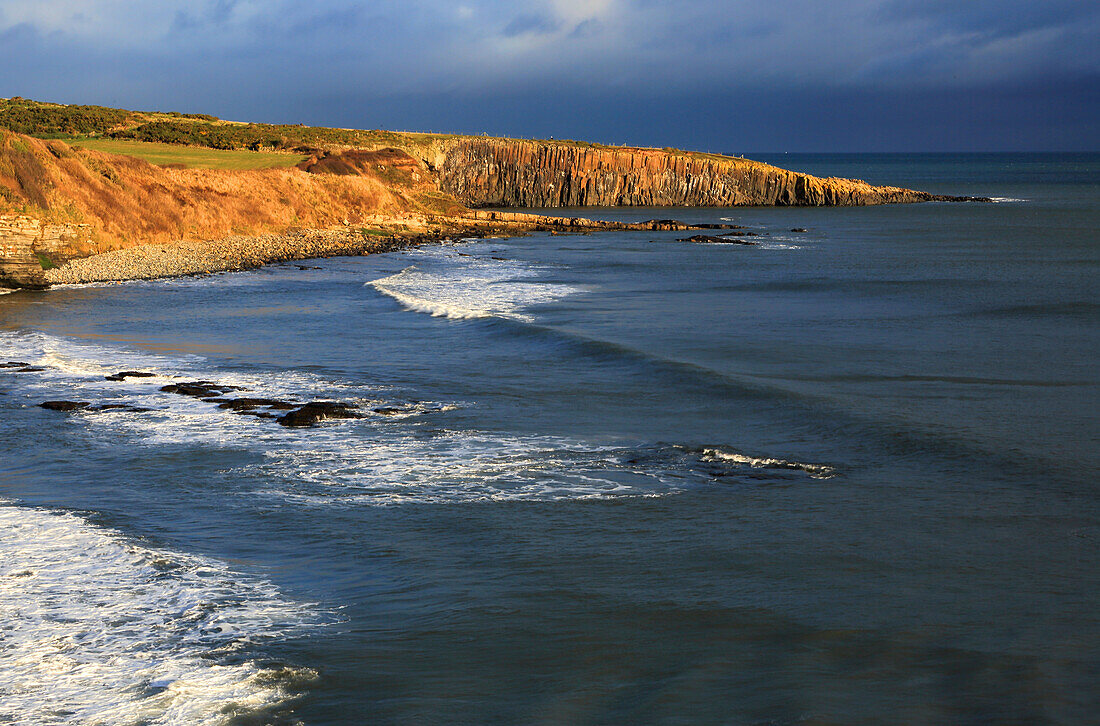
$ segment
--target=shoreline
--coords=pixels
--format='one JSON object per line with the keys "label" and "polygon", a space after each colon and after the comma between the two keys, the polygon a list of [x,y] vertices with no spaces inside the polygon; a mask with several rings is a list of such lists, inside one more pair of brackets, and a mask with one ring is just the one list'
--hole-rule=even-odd
{"label": "shoreline", "polygon": [[338,256],[361,256],[446,239],[442,236],[424,235],[402,238],[396,236],[369,240],[352,238],[350,234],[334,230],[310,230],[302,232],[229,237],[209,242],[181,242],[173,244],[137,246],[72,260],[63,265],[43,272],[48,286],[150,280],[250,270],[277,263]]}
{"label": "shoreline", "polygon": [[691,225],[672,220],[654,220],[632,223],[493,211],[476,211],[464,218],[413,218],[387,221],[382,229],[367,231],[349,226],[326,229],[290,229],[282,233],[230,236],[216,240],[175,242],[167,244],[140,245],[72,259],[42,272],[43,285],[7,288],[11,291],[22,289],[47,289],[51,286],[161,279],[255,269],[271,264],[341,256],[362,256],[462,238],[513,237],[538,232],[557,234],[586,234],[597,231],[629,230],[634,231],[683,231],[722,228],[733,229],[737,225]]}

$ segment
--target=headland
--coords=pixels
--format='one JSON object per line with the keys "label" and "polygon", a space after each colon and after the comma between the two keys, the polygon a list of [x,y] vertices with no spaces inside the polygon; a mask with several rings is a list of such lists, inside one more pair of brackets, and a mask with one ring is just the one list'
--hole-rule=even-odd
{"label": "headland", "polygon": [[522,140],[454,135],[369,131],[230,122],[203,115],[135,112],[94,106],[69,106],[9,98],[0,102],[0,287],[42,288],[56,283],[149,278],[247,268],[278,261],[375,252],[426,241],[471,236],[506,236],[536,231],[584,232],[605,229],[692,229],[667,219],[628,224],[592,220],[477,211],[481,207],[668,206],[851,206],[938,201],[988,201],[871,184],[857,180],[816,177],[737,157],[668,149],[615,147],[576,141]]}

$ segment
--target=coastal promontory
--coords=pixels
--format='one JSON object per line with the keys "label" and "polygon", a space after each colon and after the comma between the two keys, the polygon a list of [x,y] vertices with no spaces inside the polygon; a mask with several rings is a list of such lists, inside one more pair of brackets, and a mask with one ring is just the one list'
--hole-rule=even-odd
{"label": "coastal promontory", "polygon": [[[422,240],[464,235],[513,234],[538,229],[602,229],[610,225],[578,219],[475,213],[479,207],[710,206],[842,206],[967,200],[854,180],[816,177],[737,157],[668,149],[607,146],[576,141],[532,140],[226,122],[206,115],[134,112],[95,106],[70,106],[11,99],[0,101],[0,287],[45,287],[51,283],[161,276],[250,267],[277,260],[372,252]],[[136,248],[141,252],[82,267],[73,261]]]}

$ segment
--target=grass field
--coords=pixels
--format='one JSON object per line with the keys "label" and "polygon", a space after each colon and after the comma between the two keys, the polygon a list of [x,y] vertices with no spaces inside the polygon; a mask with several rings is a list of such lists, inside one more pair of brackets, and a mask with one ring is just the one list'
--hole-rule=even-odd
{"label": "grass field", "polygon": [[236,170],[262,169],[293,166],[306,158],[297,154],[240,150],[223,150],[125,140],[107,139],[75,138],[64,140],[68,144],[103,152],[136,157],[157,165],[180,164],[189,168]]}

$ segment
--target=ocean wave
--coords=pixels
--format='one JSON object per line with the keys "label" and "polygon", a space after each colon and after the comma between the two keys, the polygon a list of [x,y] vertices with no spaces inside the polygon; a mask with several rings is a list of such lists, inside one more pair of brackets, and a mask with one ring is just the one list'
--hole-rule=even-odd
{"label": "ocean wave", "polygon": [[995,203],[1023,203],[1028,202],[1031,200],[1019,198],[997,197],[991,197],[990,200]]}
{"label": "ocean wave", "polygon": [[797,244],[798,240],[792,238],[776,237],[758,240],[757,245],[759,249],[770,250],[800,250],[804,248],[804,244]]}
{"label": "ocean wave", "polygon": [[[66,414],[66,421],[80,425],[89,439],[113,443],[124,440],[131,449],[171,446],[241,449],[259,453],[262,461],[240,468],[236,480],[261,482],[265,493],[300,502],[383,504],[524,500],[592,499],[667,495],[723,479],[726,483],[754,469],[767,469],[772,476],[785,469],[819,477],[828,475],[828,468],[744,455],[719,449],[695,450],[677,446],[626,448],[558,437],[523,436],[446,427],[450,413],[469,405],[460,401],[411,400],[388,388],[329,379],[298,370],[225,371],[197,356],[167,356],[143,353],[117,346],[65,339],[41,333],[25,334],[0,333],[0,353],[45,366],[41,372],[13,374],[20,385],[9,401],[23,400],[27,406],[61,398],[139,407],[141,411],[110,414],[96,411],[94,406]],[[335,399],[357,405],[362,417],[323,425],[305,432],[218,407],[217,403],[160,390],[165,381],[206,380],[243,387],[245,396],[297,401]],[[157,376],[113,381],[105,377],[124,368],[154,372]]]}
{"label": "ocean wave", "polygon": [[829,478],[835,475],[835,470],[830,466],[797,462],[767,457],[755,457],[736,452],[713,448],[705,448],[702,453],[703,460],[719,461],[743,465],[753,468],[776,469],[786,469],[802,471],[814,478],[822,479]]}
{"label": "ocean wave", "polygon": [[22,507],[0,500],[0,629],[3,633],[0,660],[0,722],[52,724],[218,724],[263,718],[295,696],[315,674],[306,668],[266,664],[241,657],[243,650],[259,641],[283,637],[320,621],[309,606],[287,602],[270,582],[247,578],[212,560],[138,546],[117,533],[91,525],[76,515]]}
{"label": "ocean wave", "polygon": [[455,503],[495,501],[539,501],[616,498],[624,496],[668,494],[673,490],[656,469],[632,471],[615,463],[616,448],[585,448],[577,442],[547,437],[521,437],[474,431],[443,430],[431,433],[387,431],[348,446],[345,437],[328,436],[311,441],[308,447],[266,451],[266,461],[244,472],[282,486],[266,490],[269,495],[314,503],[372,505]]}
{"label": "ocean wave", "polygon": [[457,320],[498,317],[530,322],[533,318],[523,312],[534,306],[548,303],[577,292],[576,288],[567,285],[538,281],[542,270],[518,261],[456,255],[434,248],[420,252],[427,264],[424,268],[413,264],[396,274],[367,283],[378,291],[394,299],[409,310]]}
{"label": "ocean wave", "polygon": [[594,446],[587,442],[555,437],[522,437],[475,431],[440,430],[428,433],[411,431],[399,436],[378,436],[349,447],[344,436],[312,441],[308,448],[268,450],[265,463],[246,467],[240,474],[269,482],[263,494],[295,502],[317,505],[360,505],[377,506],[517,501],[599,500],[667,496],[721,483],[759,483],[762,475],[777,480],[800,476],[822,479],[835,475],[832,467],[761,457],[751,457],[717,449],[692,449],[682,446],[648,445],[636,447]]}

